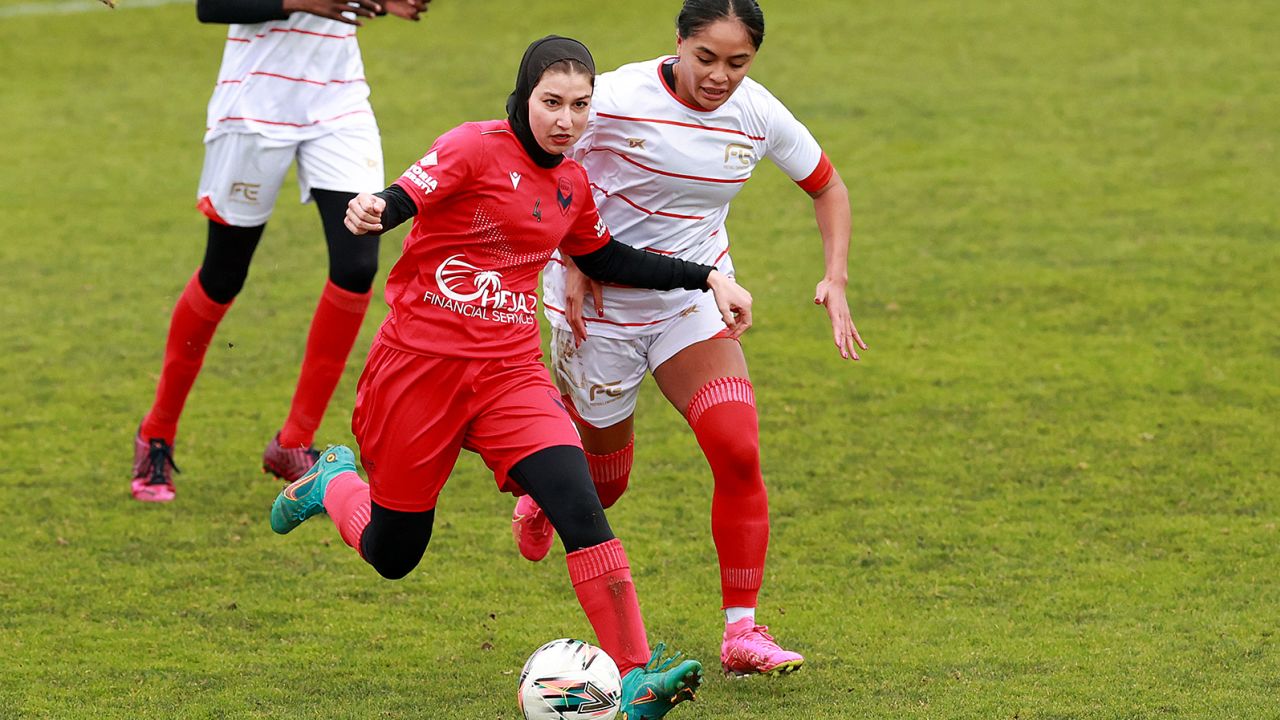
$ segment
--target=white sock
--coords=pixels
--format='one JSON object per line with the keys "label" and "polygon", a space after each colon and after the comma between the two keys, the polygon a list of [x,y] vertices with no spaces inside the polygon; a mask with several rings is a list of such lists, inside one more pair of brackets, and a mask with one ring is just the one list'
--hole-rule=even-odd
{"label": "white sock", "polygon": [[726,624],[732,624],[746,618],[751,618],[754,623],[755,607],[729,607],[725,609]]}

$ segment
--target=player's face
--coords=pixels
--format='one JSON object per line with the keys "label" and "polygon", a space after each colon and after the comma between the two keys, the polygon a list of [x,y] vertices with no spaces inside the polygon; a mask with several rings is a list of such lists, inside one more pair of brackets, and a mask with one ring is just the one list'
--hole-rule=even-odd
{"label": "player's face", "polygon": [[714,110],[725,103],[747,75],[756,53],[746,28],[739,20],[726,18],[713,22],[687,38],[677,38],[677,53],[679,61],[676,65],[677,93],[684,101],[708,110]]}
{"label": "player's face", "polygon": [[593,90],[590,75],[556,72],[544,74],[531,93],[529,104],[529,126],[535,138],[544,151],[554,154],[564,154],[577,141],[585,129]]}

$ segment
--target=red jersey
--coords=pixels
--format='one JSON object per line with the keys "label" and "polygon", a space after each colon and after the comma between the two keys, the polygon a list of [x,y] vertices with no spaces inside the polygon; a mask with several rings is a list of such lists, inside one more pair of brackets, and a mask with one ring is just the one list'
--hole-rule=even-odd
{"label": "red jersey", "polygon": [[536,355],[540,349],[535,293],[539,272],[557,248],[570,255],[583,255],[603,247],[610,235],[596,208],[584,169],[568,157],[553,170],[537,166],[524,150],[506,120],[465,123],[438,138],[429,151],[395,182],[413,198],[418,210],[401,255],[388,277],[385,295],[390,311],[380,330],[381,342],[405,351],[434,356],[488,358]]}

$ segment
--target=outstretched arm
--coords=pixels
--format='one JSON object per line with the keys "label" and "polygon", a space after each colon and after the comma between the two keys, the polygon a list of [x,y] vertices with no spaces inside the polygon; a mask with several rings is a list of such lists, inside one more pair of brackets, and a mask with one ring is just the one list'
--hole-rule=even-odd
{"label": "outstretched arm", "polygon": [[610,238],[606,244],[591,253],[572,256],[573,261],[586,276],[599,281],[657,290],[685,289],[713,291],[724,322],[730,328],[732,337],[738,337],[750,327],[752,298],[749,293],[731,278],[709,266],[643,251]]}
{"label": "outstretched arm", "polygon": [[814,303],[825,306],[831,322],[834,344],[844,359],[860,360],[858,349],[866,350],[867,346],[861,338],[851,317],[846,296],[848,277],[847,268],[851,227],[851,216],[848,191],[838,173],[833,171],[830,181],[820,189],[810,193],[824,249],[825,275],[815,288]]}

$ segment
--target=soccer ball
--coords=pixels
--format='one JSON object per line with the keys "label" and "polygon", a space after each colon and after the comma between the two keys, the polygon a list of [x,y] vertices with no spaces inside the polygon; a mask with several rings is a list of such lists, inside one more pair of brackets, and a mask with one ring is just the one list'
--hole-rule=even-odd
{"label": "soccer ball", "polygon": [[616,663],[602,650],[582,641],[570,639],[557,639],[543,645],[529,657],[520,675],[518,690],[518,702],[525,720],[612,720],[620,709],[621,679]]}

